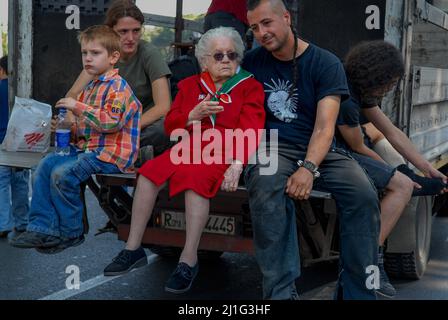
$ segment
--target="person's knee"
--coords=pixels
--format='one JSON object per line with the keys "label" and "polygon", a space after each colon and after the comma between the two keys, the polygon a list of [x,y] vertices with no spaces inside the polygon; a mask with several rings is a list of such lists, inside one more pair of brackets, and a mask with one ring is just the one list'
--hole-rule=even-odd
{"label": "person's knee", "polygon": [[356,234],[360,233],[366,235],[371,234],[373,235],[379,233],[380,210],[379,199],[377,191],[371,183],[368,181],[362,184],[357,183],[357,194],[350,197],[350,201],[347,203],[340,203],[338,206],[339,211],[342,211],[341,220],[343,233],[350,234]]}
{"label": "person's knee", "polygon": [[69,190],[71,191],[76,190],[79,188],[79,184],[77,183],[76,179],[71,172],[72,170],[68,168],[60,167],[54,169],[51,174],[51,185],[61,190],[67,191]]}
{"label": "person's knee", "polygon": [[414,182],[408,177],[402,173],[398,171],[396,171],[390,182],[387,187],[387,189],[393,192],[398,194],[402,194],[405,197],[411,197],[414,187]]}
{"label": "person's knee", "polygon": [[366,176],[364,179],[360,179],[355,183],[354,190],[356,191],[356,195],[353,195],[353,203],[359,204],[363,206],[368,205],[377,205],[379,201],[377,189],[373,185]]}
{"label": "person's knee", "polygon": [[262,206],[263,207],[270,206],[274,207],[279,205],[273,201],[278,198],[278,193],[284,194],[286,186],[286,179],[279,179],[278,177],[272,176],[253,175],[246,183],[249,195],[250,200],[252,205]]}
{"label": "person's knee", "polygon": [[50,154],[49,155],[42,159],[39,163],[36,169],[34,174],[37,176],[40,175],[48,174],[52,171],[54,164],[53,160],[53,156]]}

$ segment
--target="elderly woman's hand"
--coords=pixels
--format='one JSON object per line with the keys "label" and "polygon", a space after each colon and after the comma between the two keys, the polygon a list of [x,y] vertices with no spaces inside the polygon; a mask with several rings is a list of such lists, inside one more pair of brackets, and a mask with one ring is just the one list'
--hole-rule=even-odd
{"label": "elderly woman's hand", "polygon": [[243,165],[242,163],[238,161],[234,161],[229,167],[224,174],[224,179],[221,186],[221,190],[228,192],[233,192],[237,190],[240,177],[241,174],[243,170]]}
{"label": "elderly woman's hand", "polygon": [[220,106],[218,101],[211,101],[211,96],[208,94],[206,98],[193,108],[193,109],[189,114],[188,121],[189,125],[192,122],[196,121],[200,121],[204,118],[210,116],[210,115],[219,113],[223,111],[225,109],[221,106]]}

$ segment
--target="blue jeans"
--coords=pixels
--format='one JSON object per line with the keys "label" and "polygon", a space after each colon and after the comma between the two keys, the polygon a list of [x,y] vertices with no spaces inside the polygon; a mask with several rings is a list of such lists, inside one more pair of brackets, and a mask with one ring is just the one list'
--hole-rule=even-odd
{"label": "blue jeans", "polygon": [[386,163],[378,161],[370,157],[353,152],[351,152],[351,155],[367,173],[370,178],[373,182],[378,191],[383,191],[387,186],[396,172],[396,168],[394,168]]}
{"label": "blue jeans", "polygon": [[29,170],[23,169],[18,169],[4,166],[0,166],[0,231],[6,231],[14,229],[19,230],[25,230],[28,222],[28,216],[29,202],[28,198],[29,188]]}
{"label": "blue jeans", "polygon": [[[295,202],[285,192],[287,180],[298,168],[296,161],[305,157],[307,151],[297,145],[278,144],[278,169],[275,175],[260,175],[259,168],[263,165],[257,164],[248,165],[245,172],[245,179],[249,194],[249,200],[254,237],[255,255],[263,275],[263,299],[289,299],[295,288],[295,281],[300,275],[299,253],[296,226]],[[347,155],[333,148],[320,165],[321,177],[314,181],[314,189],[331,192],[336,202],[339,217],[340,241],[340,270],[338,282],[338,291],[343,299],[376,299],[375,290],[367,288],[366,282],[368,278],[367,267],[377,264],[378,240],[380,225],[380,210],[378,196],[374,186],[358,163]]]}
{"label": "blue jeans", "polygon": [[29,215],[29,223],[27,230],[46,234],[59,237],[72,238],[76,238],[83,234],[83,224],[82,220],[83,212],[83,205],[80,195],[80,184],[88,180],[92,174],[103,173],[107,174],[120,172],[117,166],[97,159],[97,153],[93,152],[89,153],[78,152],[73,146],[69,156],[62,156],[52,153],[46,156],[39,164],[34,175],[33,182],[33,193]]}

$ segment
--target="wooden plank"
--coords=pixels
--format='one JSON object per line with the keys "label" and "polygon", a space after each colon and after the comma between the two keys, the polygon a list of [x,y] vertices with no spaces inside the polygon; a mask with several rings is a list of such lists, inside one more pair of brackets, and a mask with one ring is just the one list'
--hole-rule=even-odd
{"label": "wooden plank", "polygon": [[413,88],[413,97],[412,102],[414,106],[425,104],[435,103],[439,102],[448,101],[448,69],[430,68],[416,66],[418,67],[414,67]]}
{"label": "wooden plank", "polygon": [[413,32],[415,4],[413,1],[405,1],[403,12],[404,15],[403,20],[403,29],[402,48],[401,46],[405,69],[405,74],[402,81],[402,93],[399,100],[399,108],[397,114],[397,126],[407,134],[409,134],[409,122],[410,120],[409,116],[411,112],[412,104],[412,83],[411,79],[412,75],[412,63],[411,59],[412,55],[412,46]]}
{"label": "wooden plank", "polygon": [[410,138],[417,149],[427,160],[432,161],[448,153],[448,101],[443,102],[413,106],[410,124]]}
{"label": "wooden plank", "polygon": [[[404,37],[403,28],[403,22],[404,0],[387,0],[386,2],[385,17],[384,40],[392,44],[401,50],[403,49],[403,35]],[[403,83],[400,83],[400,90],[395,90],[385,96],[382,102],[382,109],[386,115],[390,118],[392,122],[396,124],[398,119],[398,106],[396,102],[400,99]]]}
{"label": "wooden plank", "polygon": [[426,21],[420,21],[414,24],[414,30],[412,54],[412,63],[413,65],[437,68],[444,68],[448,69],[447,49],[448,45],[448,31]]}
{"label": "wooden plank", "polygon": [[2,150],[0,145],[0,165],[5,166],[30,169],[37,166],[40,161],[47,153],[22,152],[11,152]]}
{"label": "wooden plank", "polygon": [[448,30],[448,14],[436,7],[430,4],[424,0],[416,0],[416,14],[418,18],[431,23],[447,30]]}

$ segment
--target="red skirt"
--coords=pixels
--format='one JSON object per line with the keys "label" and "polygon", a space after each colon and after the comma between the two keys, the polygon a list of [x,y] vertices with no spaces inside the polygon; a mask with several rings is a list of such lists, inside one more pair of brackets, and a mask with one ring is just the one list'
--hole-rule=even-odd
{"label": "red skirt", "polygon": [[171,148],[159,156],[146,162],[137,172],[150,180],[158,186],[164,184],[169,179],[169,193],[170,197],[187,190],[192,190],[203,197],[208,198],[213,198],[219,190],[224,178],[224,174],[230,164],[207,164],[203,163],[197,164],[174,164],[171,160],[170,156]]}

